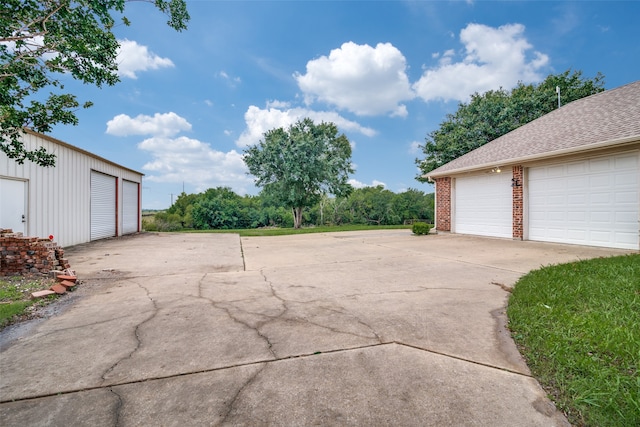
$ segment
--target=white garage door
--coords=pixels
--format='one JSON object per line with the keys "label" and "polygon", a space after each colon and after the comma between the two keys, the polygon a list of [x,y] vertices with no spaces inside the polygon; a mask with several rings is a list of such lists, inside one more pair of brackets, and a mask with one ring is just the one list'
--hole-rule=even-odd
{"label": "white garage door", "polygon": [[529,239],[534,240],[630,249],[639,249],[639,205],[640,157],[638,153],[633,153],[591,159],[530,169],[528,181],[529,201]]}
{"label": "white garage door", "polygon": [[138,232],[139,208],[139,194],[138,192],[139,184],[134,182],[123,180],[123,234]]}
{"label": "white garage door", "polygon": [[112,176],[93,171],[91,173],[91,240],[93,240],[116,236],[116,178]]}
{"label": "white garage door", "polygon": [[453,231],[457,233],[510,238],[513,236],[512,229],[512,194],[511,183],[512,173],[495,173],[456,178],[455,183],[454,227]]}

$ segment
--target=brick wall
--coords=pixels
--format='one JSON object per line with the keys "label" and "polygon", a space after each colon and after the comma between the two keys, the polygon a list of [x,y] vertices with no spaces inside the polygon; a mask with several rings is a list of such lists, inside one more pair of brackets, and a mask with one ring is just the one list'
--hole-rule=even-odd
{"label": "brick wall", "polygon": [[512,188],[513,206],[513,238],[523,240],[523,174],[523,167],[519,165],[517,166],[513,166],[512,170],[513,174]]}
{"label": "brick wall", "polygon": [[10,230],[0,230],[0,276],[9,276],[38,273],[47,274],[53,270],[62,270],[70,268],[68,261],[63,258],[64,254],[64,250],[54,242],[46,238],[28,237],[23,237],[21,233],[14,233]]}
{"label": "brick wall", "polygon": [[446,177],[442,178],[436,178],[436,229],[439,231],[451,231],[451,177]]}

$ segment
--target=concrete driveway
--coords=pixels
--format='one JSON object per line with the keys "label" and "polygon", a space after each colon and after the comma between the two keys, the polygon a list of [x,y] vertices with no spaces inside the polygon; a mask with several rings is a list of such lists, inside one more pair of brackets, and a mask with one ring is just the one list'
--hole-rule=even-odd
{"label": "concrete driveway", "polygon": [[548,426],[568,424],[529,373],[504,326],[507,291],[523,273],[545,264],[624,253],[614,250],[453,235],[412,236],[408,229],[273,237],[242,238],[232,234],[148,234],[96,242],[67,249],[67,255],[83,284],[57,304],[52,317],[0,333],[0,424],[4,426],[73,425],[108,426],[293,425],[514,426]]}

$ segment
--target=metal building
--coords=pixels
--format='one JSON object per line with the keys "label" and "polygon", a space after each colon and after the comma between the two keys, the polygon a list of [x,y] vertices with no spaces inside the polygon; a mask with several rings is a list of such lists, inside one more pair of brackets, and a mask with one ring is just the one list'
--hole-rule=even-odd
{"label": "metal building", "polygon": [[143,174],[124,167],[86,151],[45,135],[27,130],[23,140],[28,151],[41,147],[57,155],[55,167],[43,167],[27,160],[21,165],[0,151],[0,228],[21,232],[26,236],[45,237],[52,235],[59,245],[68,246],[140,231],[141,227],[141,186]]}

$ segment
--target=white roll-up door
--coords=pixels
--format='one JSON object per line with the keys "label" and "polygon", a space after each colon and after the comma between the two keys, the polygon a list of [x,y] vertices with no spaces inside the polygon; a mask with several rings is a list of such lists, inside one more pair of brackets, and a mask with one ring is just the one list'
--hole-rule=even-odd
{"label": "white roll-up door", "polygon": [[116,226],[117,210],[116,198],[117,194],[116,183],[116,178],[96,171],[91,171],[91,240],[116,236]]}
{"label": "white roll-up door", "polygon": [[504,171],[500,173],[489,173],[464,177],[455,178],[454,232],[464,234],[512,238],[513,234],[512,221],[512,202],[511,173]]}
{"label": "white roll-up door", "polygon": [[123,180],[123,234],[134,233],[138,231],[139,211],[139,184],[131,181]]}
{"label": "white roll-up door", "polygon": [[640,155],[636,152],[582,160],[547,166],[531,168],[528,173],[529,215],[529,239],[543,241],[586,245],[630,249],[639,249],[640,163]]}

